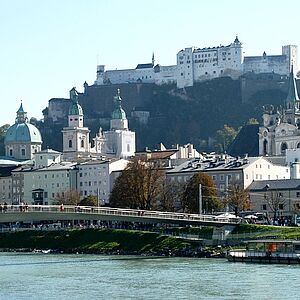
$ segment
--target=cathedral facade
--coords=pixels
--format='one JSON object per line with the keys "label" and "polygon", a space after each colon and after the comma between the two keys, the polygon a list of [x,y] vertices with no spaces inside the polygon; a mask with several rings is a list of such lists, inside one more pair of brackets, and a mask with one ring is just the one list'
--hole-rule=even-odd
{"label": "cathedral facade", "polygon": [[259,155],[274,156],[285,155],[287,149],[295,149],[300,148],[300,101],[298,95],[293,69],[293,66],[290,73],[288,94],[283,107],[278,109],[270,105],[264,108],[263,119],[263,124],[259,129]]}
{"label": "cathedral facade", "polygon": [[68,126],[62,129],[63,139],[63,159],[67,161],[80,160],[90,158],[110,157],[121,158],[126,158],[134,156],[135,152],[135,132],[130,131],[128,127],[128,122],[125,111],[122,109],[120,92],[119,88],[117,94],[114,98],[115,104],[115,108],[112,114],[109,130],[103,132],[100,127],[99,132],[93,140],[93,145],[92,147],[89,138],[90,130],[83,124],[84,115],[83,110],[78,101],[78,93],[74,87],[70,92],[70,96],[71,102],[68,117]]}

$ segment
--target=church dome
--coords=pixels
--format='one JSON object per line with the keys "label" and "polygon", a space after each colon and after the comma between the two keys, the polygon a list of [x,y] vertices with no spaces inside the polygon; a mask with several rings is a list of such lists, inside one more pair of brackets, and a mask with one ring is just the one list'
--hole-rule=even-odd
{"label": "church dome", "polygon": [[71,104],[69,108],[69,115],[78,115],[83,116],[83,110],[79,103],[78,102],[78,93],[74,87],[70,90],[70,94]]}
{"label": "church dome", "polygon": [[120,96],[120,90],[119,88],[117,94],[114,98],[115,104],[115,109],[112,113],[112,119],[115,119],[126,120],[126,114],[124,110],[122,109],[121,102],[122,100]]}
{"label": "church dome", "polygon": [[83,110],[81,106],[79,104],[75,102],[73,102],[70,106],[69,111],[69,115],[83,115]]}
{"label": "church dome", "polygon": [[33,125],[29,123],[15,123],[15,124],[8,128],[8,129],[5,136],[5,143],[29,143],[27,142],[36,143],[42,143],[42,140],[41,135],[38,129]]}
{"label": "church dome", "polygon": [[125,111],[121,108],[116,108],[112,113],[112,119],[121,119],[125,120],[126,119],[126,115]]}
{"label": "church dome", "polygon": [[17,112],[17,116],[15,124],[9,127],[6,133],[4,142],[7,144],[8,143],[12,144],[13,143],[37,143],[42,144],[42,140],[41,135],[38,129],[27,121],[27,113],[25,112],[21,103],[20,107]]}

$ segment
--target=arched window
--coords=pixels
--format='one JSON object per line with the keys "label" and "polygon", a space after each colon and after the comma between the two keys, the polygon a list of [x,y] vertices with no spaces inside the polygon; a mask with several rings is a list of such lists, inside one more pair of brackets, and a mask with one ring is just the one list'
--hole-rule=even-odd
{"label": "arched window", "polygon": [[300,141],[297,145],[297,148],[300,148]]}
{"label": "arched window", "polygon": [[9,151],[9,156],[13,156],[13,150],[11,148]]}
{"label": "arched window", "polygon": [[69,140],[69,148],[72,148],[72,140]]}
{"label": "arched window", "polygon": [[263,145],[263,155],[267,155],[268,154],[267,147],[268,145],[268,141],[266,140],[264,140]]}
{"label": "arched window", "polygon": [[281,153],[284,154],[285,154],[286,150],[288,147],[286,143],[285,142],[281,144]]}
{"label": "arched window", "polygon": [[81,140],[81,147],[84,148],[84,140]]}

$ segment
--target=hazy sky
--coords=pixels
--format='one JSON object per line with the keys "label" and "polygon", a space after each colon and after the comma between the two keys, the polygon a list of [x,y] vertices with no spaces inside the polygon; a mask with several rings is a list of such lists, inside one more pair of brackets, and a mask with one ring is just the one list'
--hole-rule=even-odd
{"label": "hazy sky", "polygon": [[183,48],[192,46],[207,47],[231,44],[237,34],[243,45],[244,55],[261,55],[265,50],[267,54],[281,54],[281,45],[294,44],[300,46],[299,24],[300,20],[300,0],[281,1],[241,0],[190,1],[164,0],[69,0],[18,0],[1,0],[0,5],[0,32],[1,36],[0,75],[1,88],[0,93],[1,102],[0,117],[0,126],[6,123],[13,124],[21,99],[29,117],[42,118],[42,111],[47,105],[49,99],[56,97],[68,97],[69,90],[74,86],[80,91],[85,80],[91,85],[96,77],[96,67],[97,63],[106,65],[106,69],[135,68],[137,64],[151,61],[152,52],[154,52],[156,63],[163,65],[171,65],[176,63],[176,53]]}

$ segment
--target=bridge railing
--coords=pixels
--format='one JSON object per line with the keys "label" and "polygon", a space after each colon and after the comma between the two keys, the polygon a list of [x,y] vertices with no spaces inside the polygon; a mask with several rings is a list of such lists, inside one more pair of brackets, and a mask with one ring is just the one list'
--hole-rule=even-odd
{"label": "bridge railing", "polygon": [[78,213],[104,215],[129,216],[143,218],[167,219],[174,220],[185,220],[210,222],[219,223],[239,223],[241,218],[232,218],[220,217],[212,215],[195,214],[179,213],[172,212],[152,211],[148,210],[128,209],[105,207],[77,206],[63,205],[9,205],[1,210],[4,213],[8,212],[13,213],[40,212],[55,213]]}

